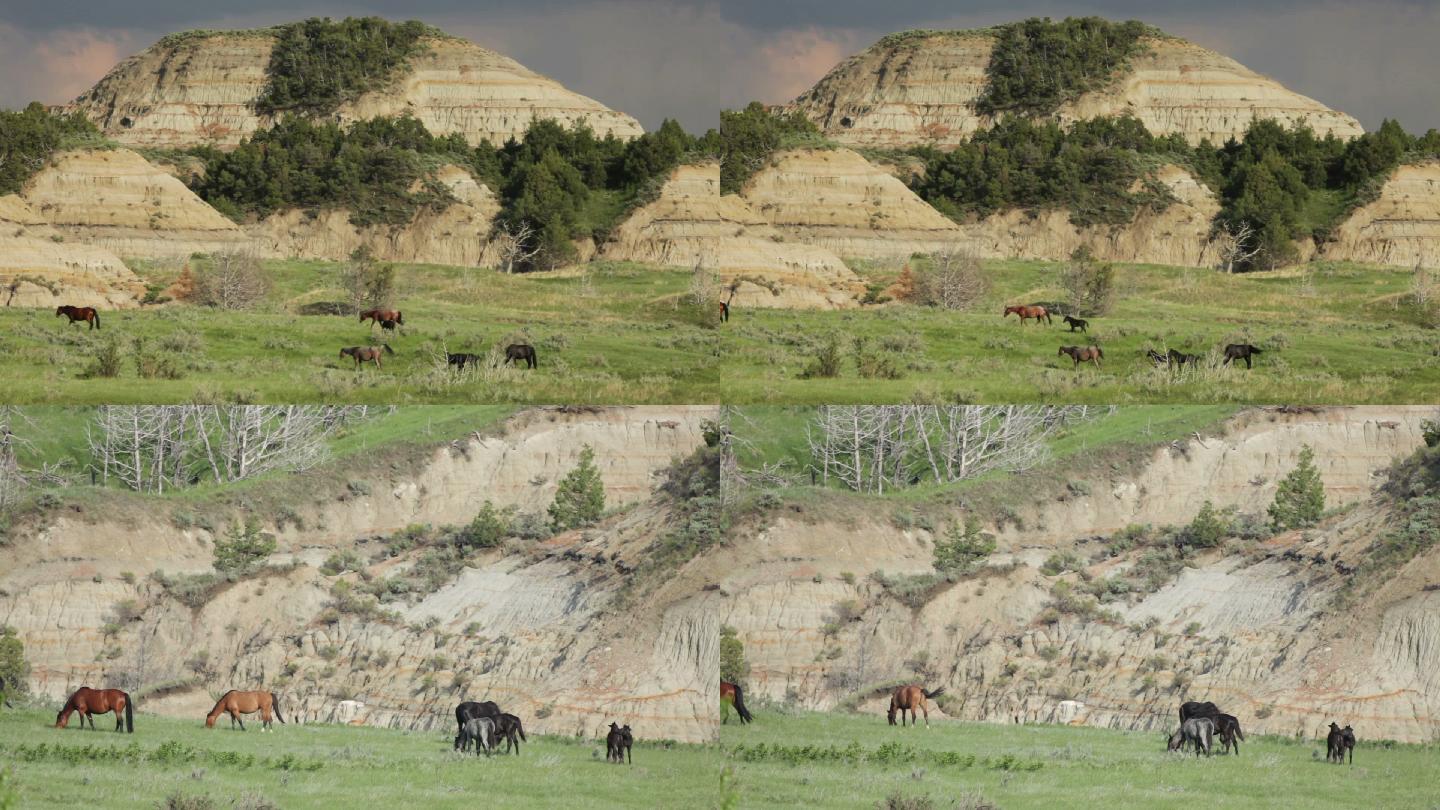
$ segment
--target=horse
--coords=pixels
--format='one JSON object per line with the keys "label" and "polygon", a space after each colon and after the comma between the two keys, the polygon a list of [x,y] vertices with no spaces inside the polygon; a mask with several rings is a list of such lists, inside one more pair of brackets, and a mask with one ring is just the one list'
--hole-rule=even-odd
{"label": "horse", "polygon": [[[116,733],[124,729],[126,733],[133,733],[133,705],[128,693],[118,689],[93,689],[87,686],[82,686],[71,695],[57,716],[55,728],[67,728],[69,716],[73,712],[80,712],[82,729],[88,718],[91,730],[95,730],[92,714],[116,712]],[[122,723],[121,714],[122,710],[124,714]]]}
{"label": "horse", "polygon": [[213,728],[218,717],[223,713],[229,713],[233,729],[238,722],[241,731],[245,730],[241,715],[259,712],[261,717],[262,725],[261,731],[273,731],[271,714],[285,724],[278,705],[278,700],[272,691],[244,691],[232,690],[225,693],[217,702],[206,718],[206,728]]}
{"label": "horse", "polygon": [[68,317],[70,326],[81,321],[87,322],[91,330],[100,329],[100,320],[98,311],[92,307],[80,307],[69,305],[62,305],[57,307],[55,315],[58,317],[64,315]]}
{"label": "horse", "polygon": [[1356,737],[1351,726],[1347,725],[1341,732],[1342,736],[1341,742],[1342,750],[1342,759],[1344,752],[1349,752],[1349,764],[1353,765],[1353,750],[1356,744]]}
{"label": "horse", "polygon": [[374,362],[378,370],[382,367],[381,360],[382,352],[394,355],[394,351],[387,344],[382,346],[354,347],[342,348],[339,353],[340,357],[349,356],[355,360],[357,371],[364,362]]}
{"label": "horse", "polygon": [[1243,359],[1246,363],[1247,370],[1252,369],[1252,356],[1263,353],[1261,349],[1250,344],[1246,343],[1244,344],[1230,344],[1225,347],[1223,365],[1229,365],[1232,360]]}
{"label": "horse", "polygon": [[503,713],[496,703],[489,701],[480,702],[466,701],[456,706],[455,713],[458,729],[454,747],[460,750],[464,735],[465,725],[468,720],[475,718],[486,717],[495,719]]}
{"label": "horse", "polygon": [[490,717],[473,717],[466,720],[461,731],[462,744],[458,747],[462,750],[466,749],[471,741],[475,742],[476,756],[480,755],[482,750],[487,757],[491,756],[496,746],[496,721]]}
{"label": "horse", "polygon": [[467,363],[473,366],[477,366],[481,363],[482,359],[480,355],[469,353],[447,353],[447,364],[450,366],[456,366],[459,370],[463,371]]}
{"label": "horse", "polygon": [[1193,743],[1195,747],[1195,751],[1197,758],[1203,750],[1206,756],[1210,756],[1215,728],[1214,720],[1208,717],[1193,717],[1183,721],[1180,728],[1170,736],[1167,745],[1167,750],[1174,751],[1183,749],[1186,744]]}
{"label": "horse", "polygon": [[385,321],[391,321],[396,324],[404,325],[403,316],[402,312],[397,310],[373,309],[364,311],[359,314],[359,322],[364,323],[367,319],[372,321],[372,328],[377,322],[383,326]]}
{"label": "horse", "polygon": [[1042,318],[1048,324],[1052,323],[1051,316],[1044,306],[1034,306],[1016,305],[1014,306],[1006,306],[1003,314],[1002,319],[1013,313],[1018,316],[1023,327],[1026,320],[1032,318],[1037,320],[1037,325]]}
{"label": "horse", "polygon": [[896,715],[899,711],[901,727],[905,726],[905,711],[909,712],[912,727],[917,724],[916,709],[923,713],[926,727],[928,728],[928,707],[926,701],[934,698],[944,693],[944,688],[940,687],[933,691],[925,691],[920,685],[906,685],[896,689],[892,695],[887,715],[889,725],[896,725]]}
{"label": "horse", "polygon": [[1169,365],[1183,367],[1188,363],[1193,369],[1201,359],[1199,355],[1184,353],[1172,348],[1168,350],[1166,358]]}
{"label": "horse", "polygon": [[1056,355],[1069,355],[1074,362],[1074,368],[1078,370],[1079,363],[1087,361],[1093,362],[1098,369],[1104,353],[1100,347],[1091,345],[1086,347],[1072,346],[1061,346]]}
{"label": "horse", "polygon": [[506,740],[507,749],[505,753],[509,754],[513,746],[514,754],[519,755],[521,740],[527,741],[520,718],[511,714],[500,714],[495,720],[497,736]]}
{"label": "horse", "polygon": [[1327,761],[1333,763],[1338,763],[1343,761],[1343,750],[1344,732],[1333,720],[1329,725],[1329,732],[1327,736]]}
{"label": "horse", "polygon": [[397,325],[397,321],[387,319],[382,321],[381,324],[382,331],[391,332],[391,333],[395,332]]}
{"label": "horse", "polygon": [[1073,332],[1078,328],[1083,333],[1088,333],[1088,320],[1073,317],[1069,315],[1064,315],[1062,321],[1070,327],[1068,331]]}
{"label": "horse", "polygon": [[1201,702],[1187,701],[1180,706],[1179,714],[1182,724],[1187,720],[1193,718],[1214,718],[1221,714],[1221,710],[1212,702]]}
{"label": "horse", "polygon": [[742,725],[753,721],[753,716],[744,705],[742,688],[737,684],[721,680],[720,685],[720,697],[722,701],[727,701],[734,707],[740,718]]}
{"label": "horse", "polygon": [[1239,747],[1238,742],[1244,740],[1238,719],[1232,715],[1220,713],[1212,717],[1216,727],[1216,733],[1222,742],[1223,752],[1228,754],[1233,747],[1235,755],[1239,756]]}
{"label": "horse", "polygon": [[626,754],[630,755],[629,762],[633,765],[633,754],[630,749],[633,744],[633,736],[628,724],[622,727],[612,722],[606,739],[607,749],[607,762],[621,763],[626,761]]}
{"label": "horse", "polygon": [[533,369],[537,367],[538,363],[535,349],[530,344],[511,344],[506,347],[505,353],[506,357],[505,362],[508,364],[517,360],[521,360],[525,361],[527,369]]}

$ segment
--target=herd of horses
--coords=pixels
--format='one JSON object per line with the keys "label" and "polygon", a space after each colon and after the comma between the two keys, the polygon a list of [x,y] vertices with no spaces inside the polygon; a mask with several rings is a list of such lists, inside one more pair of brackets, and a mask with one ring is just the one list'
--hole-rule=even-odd
{"label": "herd of horses", "polygon": [[[1203,358],[1199,355],[1187,353],[1172,349],[1163,354],[1147,347],[1145,354],[1155,365],[1175,369],[1182,369],[1187,365],[1195,369]],[[1040,304],[1006,306],[1002,315],[1002,320],[1012,314],[1018,317],[1022,326],[1029,320],[1034,319],[1038,325],[1041,321],[1048,325],[1053,324],[1052,316],[1054,312],[1049,306]],[[1077,371],[1081,363],[1092,362],[1098,369],[1104,356],[1102,348],[1093,343],[1087,346],[1065,345],[1060,346],[1056,356],[1069,356],[1073,362],[1073,368]],[[1248,343],[1226,344],[1223,351],[1223,365],[1227,366],[1233,361],[1244,360],[1247,370],[1252,368],[1252,359],[1263,353],[1261,349]],[[1089,320],[1063,313],[1062,318],[1070,333],[1078,332],[1088,335]]]}

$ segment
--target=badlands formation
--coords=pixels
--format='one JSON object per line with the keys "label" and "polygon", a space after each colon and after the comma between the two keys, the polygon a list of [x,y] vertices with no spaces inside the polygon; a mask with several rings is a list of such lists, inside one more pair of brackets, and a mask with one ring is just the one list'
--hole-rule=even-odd
{"label": "badlands formation", "polygon": [[[685,566],[626,592],[655,539],[673,527],[674,515],[655,487],[665,468],[703,444],[702,423],[717,414],[708,407],[612,408],[578,414],[549,409],[522,412],[500,427],[436,447],[414,465],[384,465],[364,472],[364,489],[320,476],[307,494],[292,500],[295,518],[277,525],[260,515],[280,544],[270,571],[224,586],[194,609],[164,594],[149,572],[202,573],[211,570],[213,531],[173,519],[157,502],[57,510],[11,533],[13,542],[0,549],[0,623],[15,626],[25,640],[32,693],[57,700],[84,683],[125,682],[149,712],[198,719],[225,689],[272,685],[302,721],[347,722],[396,728],[453,730],[453,707],[460,698],[491,699],[523,716],[530,731],[595,737],[615,715],[628,717],[650,737],[703,743],[715,735],[719,628],[712,596]],[[382,606],[400,610],[399,621],[381,621],[329,610],[336,581],[362,582],[357,572],[327,577],[319,568],[335,552],[358,553],[367,575],[390,577],[415,565],[419,549],[388,557],[377,539],[418,523],[465,525],[485,501],[542,514],[585,443],[594,447],[609,507],[631,507],[595,527],[488,552],[431,594]],[[101,631],[125,599],[137,609],[109,638]],[[229,526],[230,516],[215,515],[215,526]]]}
{"label": "badlands formation", "polygon": [[[1011,500],[1017,516],[997,530],[999,551],[990,561],[1000,566],[942,587],[916,608],[900,603],[867,575],[931,572],[933,534],[913,525],[901,529],[871,502],[783,508],[738,531],[721,581],[723,623],[737,629],[752,669],[747,683],[756,695],[824,710],[845,703],[877,715],[884,711],[884,684],[917,679],[948,689],[942,711],[965,719],[998,722],[1070,722],[1121,729],[1171,730],[1176,704],[1185,698],[1216,701],[1253,732],[1323,737],[1324,718],[1342,716],[1373,738],[1430,742],[1440,730],[1440,593],[1426,586],[1440,576],[1440,553],[1430,550],[1400,567],[1345,609],[1334,601],[1379,536],[1394,527],[1395,515],[1373,491],[1387,465],[1422,446],[1421,424],[1432,408],[1360,408],[1299,412],[1245,411],[1218,430],[1154,449],[1139,468],[1086,480],[1086,490],[1033,492]],[[1120,613],[1116,623],[1047,612],[1057,580],[1078,581],[1078,572],[1046,577],[1039,568],[1053,552],[1075,551],[1089,576],[1106,577],[1135,565],[1138,550],[1105,556],[1100,540],[1131,524],[1167,525],[1189,523],[1204,501],[1262,515],[1305,444],[1313,446],[1330,507],[1352,506],[1316,529],[1281,534],[1246,552],[1207,551],[1155,593],[1103,605]]]}
{"label": "badlands formation", "polygon": [[[256,112],[255,103],[267,85],[267,68],[277,36],[271,28],[251,31],[201,32],[171,35],[117,65],[94,87],[71,103],[70,109],[83,113],[107,136],[127,146],[182,148],[200,145],[233,146],[258,129],[273,123],[273,118]],[[340,107],[335,118],[344,121],[410,113],[437,136],[460,133],[473,145],[486,140],[498,146],[511,137],[521,137],[532,120],[549,118],[568,124],[585,121],[599,134],[631,139],[644,131],[635,119],[576,93],[502,55],[456,37],[429,36],[389,88],[368,93]]]}

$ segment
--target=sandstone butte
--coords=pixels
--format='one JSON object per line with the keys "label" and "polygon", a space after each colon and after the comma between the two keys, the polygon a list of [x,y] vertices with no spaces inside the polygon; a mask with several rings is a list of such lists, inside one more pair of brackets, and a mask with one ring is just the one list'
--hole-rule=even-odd
{"label": "sandstone butte", "polygon": [[[837,65],[812,88],[787,105],[810,119],[830,138],[845,145],[899,148],[918,145],[955,145],[992,120],[975,112],[972,105],[983,92],[994,35],[984,30],[941,32],[916,32],[888,37]],[[1292,91],[1221,54],[1177,38],[1150,35],[1142,40],[1144,51],[1132,60],[1131,67],[1104,90],[1088,93],[1057,111],[1061,121],[1132,113],[1155,135],[1181,134],[1193,144],[1208,137],[1214,144],[1242,136],[1253,118],[1270,118],[1287,124],[1305,121],[1319,134],[1350,138],[1364,131],[1354,118]]]}
{"label": "sandstone butte", "polygon": [[[169,36],[117,65],[100,82],[67,106],[86,115],[108,137],[127,146],[182,148],[198,145],[231,146],[274,120],[255,111],[254,104],[266,86],[270,54],[276,41],[274,31],[262,29],[249,31],[197,32]],[[522,135],[532,120],[549,118],[568,124],[584,120],[601,136],[609,134],[628,139],[644,132],[638,122],[527,68],[508,57],[458,38],[431,35],[390,87],[367,93],[340,108],[335,117],[342,121],[411,113],[435,135],[461,134],[473,145],[485,140],[497,145]]]}
{"label": "sandstone butte", "polygon": [[[1432,585],[1440,571],[1440,552],[1431,549],[1399,567],[1342,610],[1334,601],[1397,516],[1372,490],[1388,465],[1423,445],[1424,407],[1322,409],[1303,413],[1249,411],[1179,447],[1159,446],[1136,468],[1104,474],[1085,494],[1021,491],[1004,500],[1016,514],[1002,526],[988,526],[998,537],[997,568],[938,586],[913,608],[880,587],[850,585],[845,572],[883,571],[892,577],[933,572],[933,537],[925,528],[900,528],[872,503],[832,502],[801,517],[785,509],[734,536],[715,575],[724,594],[721,621],[739,631],[750,667],[749,688],[758,697],[825,711],[853,698],[859,685],[892,683],[921,665],[949,689],[944,713],[977,722],[1065,722],[1109,728],[1160,731],[1173,729],[1176,681],[1244,719],[1245,732],[1323,737],[1327,718],[1339,715],[1378,738],[1427,743],[1440,727],[1440,645],[1440,594]],[[1247,552],[1205,551],[1156,591],[1105,603],[1119,620],[1103,621],[1048,611],[1057,580],[1039,570],[1052,553],[1074,551],[1094,578],[1110,577],[1134,565],[1143,547],[1110,558],[1095,555],[1094,539],[1134,524],[1171,525],[1189,522],[1205,501],[1262,515],[1306,443],[1323,459],[1327,504],[1353,508],[1317,529],[1282,533]],[[858,709],[879,717],[889,693],[862,694]],[[860,617],[834,631],[835,606],[849,600]],[[1068,695],[1085,704],[1075,713],[1060,705]],[[922,664],[911,663],[916,649],[931,651]]]}
{"label": "sandstone butte", "polygon": [[1322,255],[1329,259],[1403,266],[1440,267],[1440,161],[1431,160],[1418,164],[1401,166],[1394,170],[1382,186],[1376,199],[1360,207],[1338,226],[1323,246]]}
{"label": "sandstone butte", "polygon": [[[177,717],[201,718],[223,690],[246,683],[276,683],[290,662],[312,671],[332,664],[335,674],[318,685],[299,676],[285,688],[288,710],[306,722],[340,722],[405,729],[454,729],[452,682],[469,681],[468,695],[484,695],[524,717],[529,732],[600,737],[608,721],[623,715],[653,738],[708,743],[716,733],[719,629],[713,594],[683,568],[661,581],[649,580],[632,606],[616,611],[615,601],[652,543],[673,525],[674,515],[651,495],[655,479],[674,461],[703,445],[704,421],[715,418],[714,406],[607,408],[569,414],[545,408],[523,411],[492,431],[436,444],[412,468],[375,470],[373,495],[321,490],[291,500],[301,521],[265,527],[280,545],[272,560],[282,569],[218,589],[205,603],[191,609],[153,587],[128,584],[112,572],[195,574],[213,569],[207,529],[178,527],[165,510],[120,508],[77,518],[74,512],[28,526],[0,551],[0,614],[25,637],[32,693],[51,699],[121,672],[142,673],[146,711]],[[393,534],[414,523],[465,524],[482,501],[544,515],[559,482],[586,444],[602,459],[607,507],[629,506],[625,516],[586,530],[563,533],[522,551],[497,549],[476,559],[438,589],[412,600],[385,604],[402,614],[394,623],[350,616],[322,621],[335,580],[319,570],[329,555],[347,550],[369,560],[376,535]],[[125,651],[119,658],[97,661],[95,651],[110,644],[95,620],[125,598],[139,601],[144,614],[116,640]],[[381,577],[401,572],[411,563],[403,558],[369,564]],[[346,712],[335,690],[357,692],[365,705]],[[418,674],[430,666],[440,688],[416,691]],[[199,674],[187,662],[204,649],[210,656]]]}

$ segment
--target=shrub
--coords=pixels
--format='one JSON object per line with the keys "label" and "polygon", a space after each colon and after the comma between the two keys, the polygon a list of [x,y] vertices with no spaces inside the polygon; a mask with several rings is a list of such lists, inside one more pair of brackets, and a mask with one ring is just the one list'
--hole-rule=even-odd
{"label": "shrub", "polygon": [[357,313],[369,309],[391,307],[395,293],[395,273],[393,264],[376,261],[369,247],[363,245],[351,253],[350,261],[341,266],[341,283],[350,296],[352,305]]}
{"label": "shrub", "polygon": [[1297,464],[1278,485],[1274,501],[1267,511],[1276,530],[1286,530],[1308,527],[1318,522],[1323,515],[1325,506],[1325,492],[1319,472],[1314,463],[1314,454],[1310,445],[1304,445],[1300,453]]}
{"label": "shrub", "polygon": [[552,527],[559,532],[595,523],[603,515],[605,502],[603,482],[594,460],[594,449],[588,444],[582,449],[577,465],[560,481],[554,501],[548,509]]}
{"label": "shrub", "polygon": [[233,576],[244,576],[258,567],[278,547],[275,538],[269,534],[261,532],[257,521],[250,517],[244,524],[235,523],[225,537],[216,539],[214,550],[214,566],[217,572]]}
{"label": "shrub", "polygon": [[337,576],[348,571],[359,571],[363,569],[364,565],[358,554],[352,550],[333,553],[320,566],[320,571],[328,576]]}
{"label": "shrub", "polygon": [[1069,305],[1073,311],[1087,317],[1104,315],[1110,310],[1114,299],[1114,269],[1112,264],[1095,262],[1087,246],[1075,250],[1070,261],[1061,269],[1061,283],[1066,291]]}
{"label": "shrub", "polygon": [[112,336],[101,340],[94,353],[94,362],[85,369],[82,376],[90,378],[111,378],[118,377],[122,368],[123,354],[119,339]]}
{"label": "shrub", "polygon": [[1230,534],[1230,522],[1207,499],[1190,524],[1180,531],[1176,539],[1178,545],[1202,548],[1215,548]]}
{"label": "shrub", "polygon": [[485,549],[498,547],[509,533],[511,521],[510,510],[499,510],[488,499],[469,524],[455,534],[453,540],[460,547],[470,549]]}
{"label": "shrub", "polygon": [[243,310],[252,309],[262,302],[272,286],[270,276],[258,259],[248,253],[236,252],[226,252],[213,255],[194,273],[195,287],[193,299],[196,303],[225,310]]}
{"label": "shrub", "polygon": [[910,299],[919,304],[954,311],[966,310],[985,295],[989,288],[989,283],[979,259],[973,254],[956,251],[949,251],[931,255],[928,262],[913,274],[913,292]]}
{"label": "shrub", "polygon": [[814,359],[801,373],[802,378],[833,378],[839,376],[842,362],[842,357],[839,342],[835,336],[831,335],[814,350]]}
{"label": "shrub", "polygon": [[933,552],[935,570],[944,573],[967,573],[996,549],[995,537],[981,531],[979,520],[972,516],[967,516],[963,524],[952,523],[943,537],[936,540]]}
{"label": "shrub", "polygon": [[6,697],[24,695],[27,689],[30,667],[25,657],[24,646],[15,629],[9,626],[2,626],[0,630],[0,706]]}
{"label": "shrub", "polygon": [[1048,576],[1057,576],[1068,571],[1080,570],[1084,565],[1078,554],[1068,550],[1050,555],[1041,566],[1041,572]]}
{"label": "shrub", "polygon": [[749,665],[745,659],[744,646],[735,629],[727,625],[723,625],[720,632],[720,678],[730,683],[741,683],[749,673]]}

